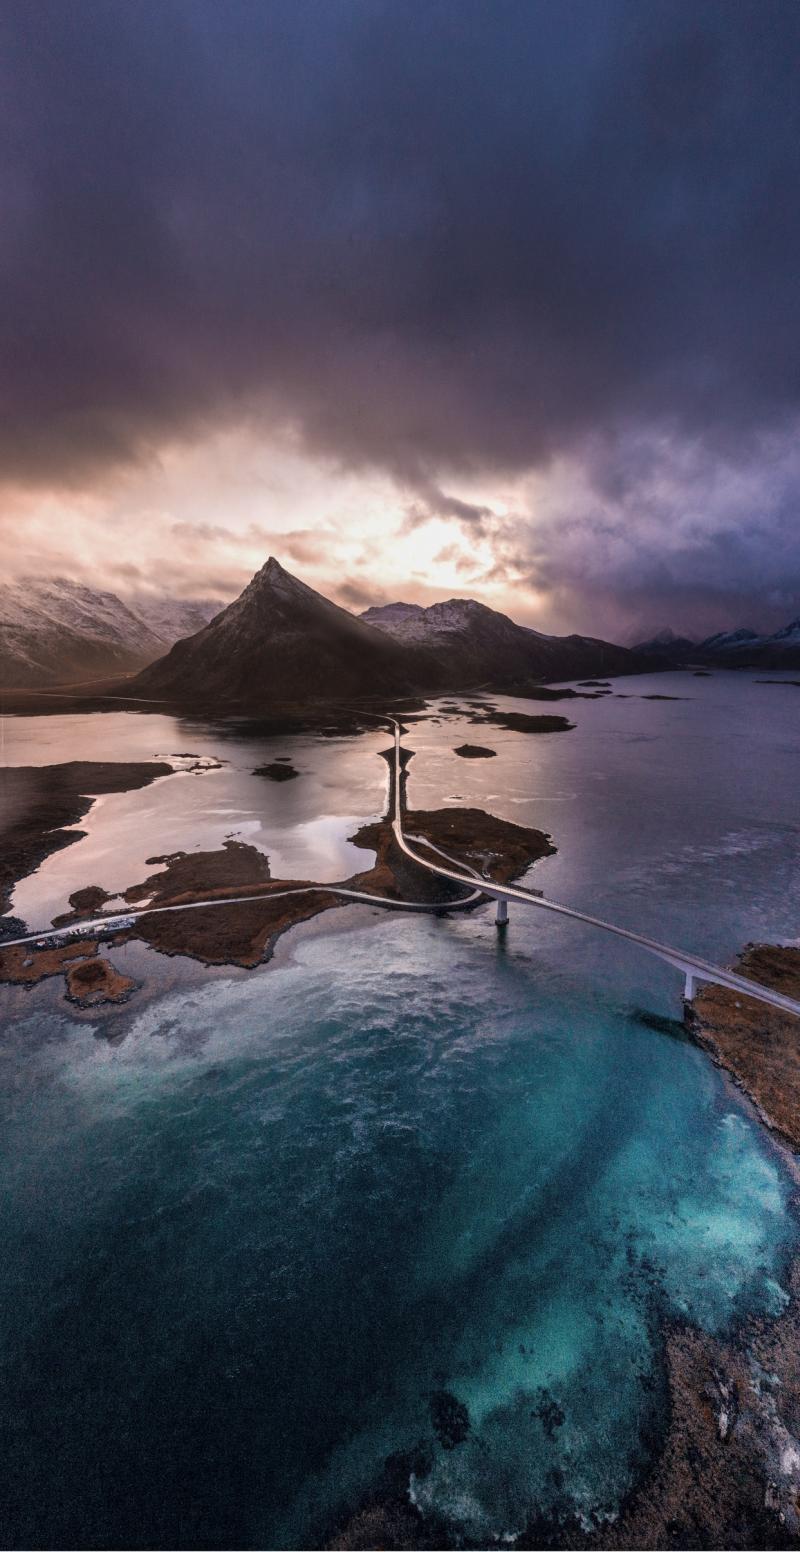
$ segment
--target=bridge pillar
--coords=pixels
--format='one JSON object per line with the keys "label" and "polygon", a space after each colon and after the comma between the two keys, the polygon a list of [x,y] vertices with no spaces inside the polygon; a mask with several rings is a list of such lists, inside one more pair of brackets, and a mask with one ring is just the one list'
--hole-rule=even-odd
{"label": "bridge pillar", "polygon": [[688,971],[685,974],[685,978],[684,1001],[690,1002],[694,999],[696,983],[694,975]]}
{"label": "bridge pillar", "polygon": [[497,927],[507,926],[508,922],[508,903],[506,899],[502,898],[498,898],[497,903],[495,922]]}

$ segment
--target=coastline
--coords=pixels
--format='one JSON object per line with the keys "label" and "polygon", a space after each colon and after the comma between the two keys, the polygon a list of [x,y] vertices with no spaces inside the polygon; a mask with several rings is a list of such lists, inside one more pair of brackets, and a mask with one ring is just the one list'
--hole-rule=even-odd
{"label": "coastline", "polygon": [[[376,852],[373,865],[333,884],[317,884],[311,879],[273,878],[264,852],[231,838],[215,851],[170,854],[147,859],[154,871],[122,892],[130,906],[150,905],[123,930],[109,929],[110,950],[137,939],[164,955],[193,958],[208,966],[236,966],[247,969],[269,962],[279,938],[293,926],[348,902],[334,890],[356,890],[388,908],[410,904],[433,911],[462,904],[464,890],[414,864],[398,847],[392,828],[392,795],[384,818],[362,825],[350,839],[353,845]],[[7,898],[17,881],[59,846],[67,845],[84,832],[48,828],[54,817],[63,824],[69,814],[86,815],[93,800],[77,791],[81,785],[108,791],[123,790],[174,772],[170,765],[111,766],[10,768],[20,790],[30,778],[34,801],[24,811],[18,834],[12,818],[7,828]],[[405,817],[417,835],[498,883],[521,877],[535,861],[556,851],[549,836],[538,829],[520,826],[472,807],[410,812]],[[84,1007],[129,999],[140,987],[118,973],[112,961],[97,958],[97,939],[76,937],[61,946],[0,947],[0,984],[31,985],[47,977],[64,975],[67,998]],[[87,885],[70,896],[71,911],[60,916],[55,924],[74,924],[75,930],[110,897],[100,885]],[[248,898],[221,911],[213,902],[240,894]],[[35,826],[27,819],[30,806],[35,806]],[[181,904],[192,904],[192,911],[180,912]],[[195,908],[206,899],[210,910]],[[402,786],[408,757],[404,752]],[[383,755],[391,766],[392,750]]]}
{"label": "coastline", "polygon": [[[791,1301],[777,1318],[742,1321],[727,1339],[710,1338],[691,1326],[665,1325],[661,1333],[669,1401],[662,1439],[643,1478],[620,1505],[619,1519],[590,1533],[579,1522],[533,1523],[516,1546],[641,1547],[731,1544],[754,1548],[797,1544],[800,1381],[795,1355],[800,1347],[800,1272],[796,1261],[791,1273]],[[227,913],[201,911],[161,918],[162,932],[153,938],[137,928],[114,938],[119,947],[136,940],[166,956],[180,956],[208,966],[250,968],[266,962],[289,927],[322,915],[340,902],[321,884],[318,895],[280,902],[268,897],[293,881],[271,878],[265,855],[239,842],[229,850],[151,858],[153,873],[124,892],[131,902],[145,898],[176,904],[201,892],[230,894],[234,857],[242,868],[233,890],[263,889],[264,900],[232,909],[227,927],[212,925]],[[783,1109],[769,1097],[780,1092],[791,1066],[791,1031],[770,1033],[771,1047],[783,1041],[784,1068],[758,1060],[752,1034],[774,1016],[756,1003],[742,1011],[733,994],[711,987],[699,992],[687,1021],[692,1036],[748,1098],[795,1177],[798,1169],[786,1146],[800,1147],[789,1096]],[[544,843],[543,856],[554,850],[544,833],[507,825],[481,810],[447,809],[407,814],[407,823],[418,834],[486,868],[499,881],[516,877],[536,858],[514,853],[513,830]],[[329,1546],[447,1546],[445,1527],[419,1518],[407,1496],[408,1462],[393,1461],[350,1519],[333,1529]],[[69,1000],[89,1009],[106,988],[127,999],[142,983],[101,982],[93,966],[115,967],[97,958],[97,944],[85,940],[42,955],[9,979],[20,985],[63,973]],[[374,824],[362,826],[351,840],[377,853],[373,866],[345,881],[386,899],[440,886],[393,852],[389,815]],[[749,944],[737,968],[788,991],[783,957],[800,951]],[[89,885],[74,903],[74,921],[98,905]],[[84,999],[71,997],[71,979],[86,982]],[[433,910],[449,901],[433,893],[424,902]],[[490,857],[494,825],[505,840]]]}
{"label": "coastline", "polygon": [[[772,1317],[747,1315],[722,1336],[711,1336],[689,1322],[663,1321],[661,1332],[667,1403],[660,1438],[640,1479],[632,1485],[613,1521],[590,1529],[575,1516],[545,1519],[533,1516],[525,1532],[513,1541],[520,1552],[551,1548],[632,1552],[637,1549],[710,1548],[774,1549],[796,1547],[800,1541],[800,1253],[787,1266],[788,1296],[784,1310]],[[800,1034],[796,1020],[755,1002],[741,1003],[734,993],[709,985],[685,1009],[686,1033],[728,1076],[755,1114],[800,1192]],[[474,1545],[441,1523],[424,1520],[408,1495],[408,1477],[414,1462],[386,1461],[380,1479],[349,1515],[341,1515],[324,1543],[330,1549],[420,1549]],[[736,960],[736,970],[792,995],[800,992],[800,947],[748,944]]]}

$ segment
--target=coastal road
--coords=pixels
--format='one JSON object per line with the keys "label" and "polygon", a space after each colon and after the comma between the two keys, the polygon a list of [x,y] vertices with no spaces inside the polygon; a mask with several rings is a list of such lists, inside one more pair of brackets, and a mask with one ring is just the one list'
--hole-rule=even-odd
{"label": "coastal road", "polygon": [[[122,930],[143,917],[287,898],[294,895],[329,894],[346,900],[399,910],[432,913],[468,908],[487,897],[498,902],[498,921],[511,903],[548,911],[580,922],[627,941],[673,967],[685,977],[685,999],[690,1000],[698,983],[716,984],[800,1018],[800,1002],[686,951],[665,945],[642,934],[528,891],[519,885],[502,885],[485,878],[475,868],[457,861],[422,837],[408,837],[403,830],[401,744],[403,729],[394,717],[375,718],[391,728],[394,740],[392,807],[392,828],[397,845],[408,858],[418,866],[467,890],[461,899],[434,904],[395,900],[337,885],[317,884],[301,885],[283,890],[215,898],[162,906],[148,906],[70,924],[60,928],[46,928],[14,939],[0,940],[0,948],[29,946],[43,940],[48,945],[96,933],[107,934]],[[426,855],[414,848],[424,846]],[[433,861],[432,852],[442,861]]]}
{"label": "coastal road", "polygon": [[326,883],[293,886],[286,889],[226,897],[215,897],[168,905],[138,907],[89,919],[76,920],[60,928],[47,927],[20,937],[0,940],[0,951],[8,948],[44,944],[49,947],[58,942],[78,939],[94,933],[108,934],[124,930],[137,920],[175,913],[285,899],[294,896],[329,894],[351,901],[397,910],[434,914],[472,906],[485,897],[483,885],[475,886],[480,876],[476,874],[474,879],[463,879],[470,891],[466,897],[440,904],[409,902]]}

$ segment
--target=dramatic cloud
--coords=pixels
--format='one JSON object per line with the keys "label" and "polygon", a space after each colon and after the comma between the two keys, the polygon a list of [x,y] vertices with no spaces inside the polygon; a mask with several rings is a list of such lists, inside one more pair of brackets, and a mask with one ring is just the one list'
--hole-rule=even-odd
{"label": "dramatic cloud", "polygon": [[[674,600],[721,593],[734,605],[776,610],[770,554],[779,555],[783,594],[800,585],[800,543],[792,533],[798,493],[789,452],[800,418],[800,310],[796,288],[800,236],[800,7],[791,0],[406,0],[225,0],[98,0],[91,6],[8,0],[0,10],[2,64],[0,478],[15,488],[97,493],[122,471],[149,470],[167,449],[233,429],[254,439],[288,435],[313,463],[393,481],[407,526],[449,525],[437,544],[493,540],[485,575],[517,577],[553,600],[572,591],[599,597],[599,563],[609,600],[625,591],[672,617]],[[496,491],[537,480],[538,504],[500,512]],[[295,554],[328,511],[295,512]],[[201,522],[230,530],[224,511]],[[200,530],[184,544],[221,542]],[[245,525],[274,528],[251,509]]]}

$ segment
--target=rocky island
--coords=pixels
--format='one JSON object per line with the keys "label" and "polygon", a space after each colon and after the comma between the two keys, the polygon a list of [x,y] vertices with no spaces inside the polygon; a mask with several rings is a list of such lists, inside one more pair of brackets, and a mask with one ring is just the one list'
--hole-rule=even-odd
{"label": "rocky island", "polygon": [[[393,835],[391,806],[382,820],[361,826],[350,839],[355,846],[376,852],[372,866],[327,886],[310,879],[272,878],[268,858],[255,847],[230,838],[217,850],[153,856],[147,864],[156,870],[124,891],[125,902],[139,909],[122,931],[109,927],[111,945],[138,938],[165,955],[183,955],[208,964],[253,967],[270,959],[278,938],[292,926],[347,903],[349,891],[390,907],[452,908],[474,892],[431,874],[402,853]],[[475,808],[448,808],[440,810],[404,812],[404,822],[410,833],[497,883],[520,878],[535,861],[555,851],[549,836],[540,830],[519,826]],[[89,936],[57,945],[0,948],[0,983],[32,984],[49,976],[64,975],[67,995],[81,1007],[127,998],[135,988],[106,961],[96,961],[97,941]],[[87,886],[70,896],[71,911],[58,919],[60,923],[74,923],[78,933],[81,919],[95,916],[110,896],[100,886]],[[171,767],[148,765],[132,773],[136,780],[171,773]],[[105,775],[106,782],[131,780],[132,772],[126,767],[126,774]],[[100,778],[83,773],[73,778],[78,786]],[[411,754],[403,752],[402,789],[405,793],[405,770]],[[68,844],[75,832],[68,833],[54,844]],[[277,763],[270,768],[284,772],[292,768]],[[384,757],[393,764],[392,749]]]}

